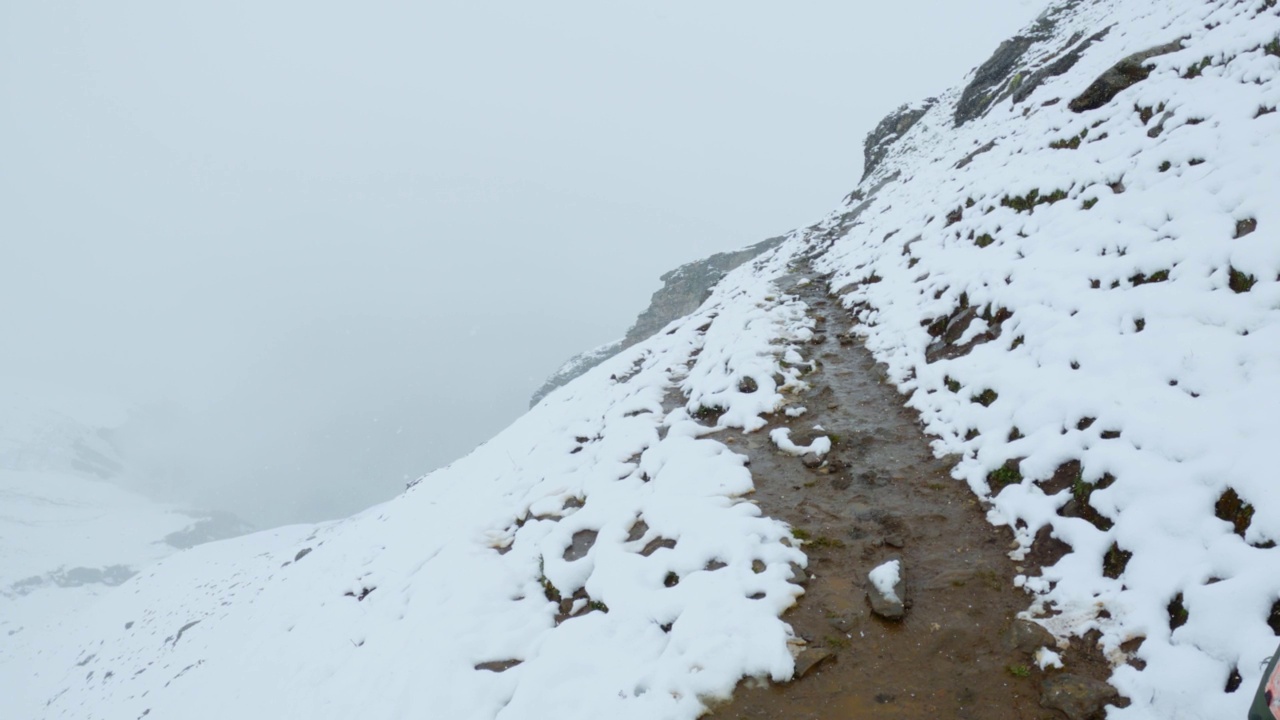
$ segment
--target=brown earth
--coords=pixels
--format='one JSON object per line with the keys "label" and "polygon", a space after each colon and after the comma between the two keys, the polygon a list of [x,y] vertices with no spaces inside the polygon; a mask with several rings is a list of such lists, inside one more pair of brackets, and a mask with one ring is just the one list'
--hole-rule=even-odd
{"label": "brown earth", "polygon": [[[950,477],[948,460],[935,458],[917,418],[860,341],[836,334],[848,328],[849,314],[825,294],[823,279],[811,276],[811,284],[791,290],[807,303],[817,324],[809,355],[821,365],[804,379],[812,386],[793,400],[808,411],[796,419],[777,413],[767,429],[748,434],[727,431],[721,438],[750,457],[758,504],[766,514],[791,523],[809,558],[807,592],[784,617],[809,646],[797,659],[797,680],[780,685],[743,681],[730,702],[711,711],[713,718],[847,719],[852,718],[1063,718],[1064,714],[1040,706],[1041,684],[1047,675],[1037,668],[1029,650],[1013,648],[1009,635],[1015,614],[1027,608],[1031,598],[1012,584],[1016,566],[1007,556],[1013,536],[987,523],[983,506],[965,484]],[[888,621],[872,614],[867,598],[869,570],[895,557],[903,563],[908,609],[902,622]],[[768,437],[769,429],[789,426],[798,445],[825,433],[835,442],[825,465],[809,468],[799,458],[778,452]],[[1078,639],[1062,655],[1069,672],[1105,680],[1110,669]],[[802,278],[797,275],[782,280],[784,290]]]}

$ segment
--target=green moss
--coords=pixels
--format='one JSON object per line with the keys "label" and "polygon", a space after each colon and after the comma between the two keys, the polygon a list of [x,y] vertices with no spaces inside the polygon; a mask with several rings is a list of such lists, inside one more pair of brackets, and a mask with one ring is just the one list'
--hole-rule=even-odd
{"label": "green moss", "polygon": [[972,400],[988,408],[998,397],[998,393],[992,389],[988,388],[977,395],[973,396]]}
{"label": "green moss", "polygon": [[1190,79],[1200,76],[1204,70],[1212,65],[1212,58],[1209,56],[1204,56],[1201,61],[1192,64],[1183,74],[1183,78]]}
{"label": "green moss", "polygon": [[593,600],[589,602],[588,607],[592,610],[607,613],[609,612],[609,608],[604,602],[597,600]]}
{"label": "green moss", "polygon": [[1218,518],[1231,523],[1235,532],[1242,538],[1250,525],[1254,512],[1253,506],[1241,499],[1234,489],[1229,488],[1222,495],[1215,504],[1215,514]]}
{"label": "green moss", "polygon": [[949,391],[953,393],[959,392],[961,385],[958,381],[947,375],[944,379],[944,384]]}
{"label": "green moss", "polygon": [[1008,672],[1013,676],[1019,678],[1026,678],[1030,676],[1031,672],[1029,666],[1017,664],[1012,664],[1007,667]]}
{"label": "green moss", "polygon": [[1130,283],[1135,286],[1146,284],[1165,282],[1169,279],[1169,270],[1160,270],[1148,275],[1139,273],[1129,278]]}
{"label": "green moss", "polygon": [[1103,572],[1104,576],[1112,579],[1118,579],[1125,569],[1129,560],[1132,556],[1132,552],[1123,550],[1119,548],[1118,544],[1113,543],[1106,553],[1103,560]]}
{"label": "green moss", "polygon": [[994,243],[995,240],[993,236],[987,233],[984,233],[976,238],[974,241],[979,248],[984,248]]}
{"label": "green moss", "polygon": [[543,577],[542,580],[542,586],[546,599],[551,602],[557,603],[561,602],[562,598],[560,593],[556,587],[552,584],[550,580]]}
{"label": "green moss", "polygon": [[829,549],[840,549],[846,546],[841,540],[821,535],[811,541],[806,542],[806,546],[816,550]]}
{"label": "green moss", "polygon": [[793,528],[791,530],[792,537],[803,541],[807,541],[811,539],[811,535],[810,532],[802,528]]}
{"label": "green moss", "polygon": [[1269,55],[1280,57],[1280,38],[1276,38],[1269,42],[1263,46],[1265,53]]}
{"label": "green moss", "polygon": [[1166,160],[1162,162],[1158,168],[1158,172],[1165,172],[1172,168],[1171,162]]}
{"label": "green moss", "polygon": [[1046,195],[1041,195],[1039,189],[1033,189],[1023,196],[1004,196],[1001,200],[1001,205],[1012,208],[1016,212],[1031,212],[1037,205],[1052,204],[1067,198],[1067,191],[1058,189]]}
{"label": "green moss", "polygon": [[1098,198],[1090,198],[1092,199],[1087,199],[1082,202],[1082,210],[1089,210],[1093,208],[1098,202]]}
{"label": "green moss", "polygon": [[1229,268],[1229,288],[1236,293],[1242,293],[1250,291],[1257,282],[1257,278],[1251,274],[1247,274],[1233,267]]}
{"label": "green moss", "polygon": [[850,644],[847,638],[834,635],[828,635],[823,638],[823,644],[827,647],[838,650],[842,650],[848,648]]}
{"label": "green moss", "polygon": [[707,420],[718,419],[720,415],[726,412],[726,408],[716,405],[706,406],[708,405],[702,405],[693,413],[693,417],[698,420]]}
{"label": "green moss", "polygon": [[1015,463],[1007,463],[988,474],[987,481],[992,493],[996,493],[1000,490],[1009,485],[1020,483],[1023,478],[1019,471]]}
{"label": "green moss", "polygon": [[1183,593],[1178,593],[1170,602],[1167,607],[1170,629],[1173,630],[1186,624],[1189,618],[1189,614],[1185,607]]}

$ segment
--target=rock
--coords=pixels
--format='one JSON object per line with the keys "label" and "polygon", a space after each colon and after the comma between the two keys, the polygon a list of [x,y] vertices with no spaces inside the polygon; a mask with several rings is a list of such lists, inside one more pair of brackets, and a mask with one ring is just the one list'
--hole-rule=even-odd
{"label": "rock", "polygon": [[813,648],[806,648],[796,659],[793,680],[798,680],[811,673],[823,663],[834,659],[835,655],[829,651],[823,649]]}
{"label": "rock", "polygon": [[789,563],[792,571],[791,577],[789,578],[790,582],[803,586],[807,585],[810,579],[807,571],[796,563]]}
{"label": "rock", "polygon": [[[1022,81],[1012,92],[1012,100],[1015,104],[1023,101],[1048,78],[1064,74],[1076,64],[1086,50],[1094,43],[1102,40],[1111,31],[1109,26],[1080,42],[1068,51],[1064,52]],[[1083,36],[1078,33],[1072,37],[1071,44],[1078,40]]]}
{"label": "rock", "polygon": [[[899,621],[903,619],[906,610],[905,573],[900,560],[880,565],[867,576],[872,586],[867,590],[867,597],[873,612],[883,618],[894,621]],[[897,562],[896,579],[891,589],[879,587],[877,581],[892,577],[892,573],[886,572],[887,566]]]}
{"label": "rock", "polygon": [[807,454],[802,457],[801,463],[806,467],[812,469],[822,466],[825,461],[824,458],[813,454]]}
{"label": "rock", "polygon": [[1068,104],[1070,110],[1077,113],[1099,108],[1111,101],[1122,91],[1147,78],[1152,70],[1145,62],[1151,58],[1181,50],[1181,40],[1175,40],[1125,57],[1098,77],[1085,91]]}
{"label": "rock", "polygon": [[1008,649],[1031,654],[1041,647],[1053,647],[1056,643],[1055,637],[1038,623],[1022,619],[1014,619],[1006,635],[1006,645]]}
{"label": "rock", "polygon": [[851,616],[846,614],[844,615],[838,615],[828,618],[828,624],[834,629],[847,634],[851,633],[855,629],[855,625]]}
{"label": "rock", "polygon": [[1117,691],[1107,683],[1085,677],[1064,673],[1045,680],[1042,686],[1041,707],[1062,711],[1070,720],[1088,720],[1102,717],[1103,709],[1106,704],[1119,698]]}
{"label": "rock", "polygon": [[885,158],[894,143],[915,125],[935,104],[936,100],[931,98],[918,105],[903,105],[880,121],[876,127],[864,139],[864,171],[862,180],[866,180]]}
{"label": "rock", "polygon": [[530,406],[534,406],[549,393],[589,370],[615,354],[644,340],[661,330],[671,321],[694,312],[710,295],[713,286],[731,270],[780,245],[785,238],[780,235],[739,250],[721,253],[681,266],[661,276],[663,286],[653,294],[648,308],[639,315],[623,339],[575,356],[562,365],[533,395]]}

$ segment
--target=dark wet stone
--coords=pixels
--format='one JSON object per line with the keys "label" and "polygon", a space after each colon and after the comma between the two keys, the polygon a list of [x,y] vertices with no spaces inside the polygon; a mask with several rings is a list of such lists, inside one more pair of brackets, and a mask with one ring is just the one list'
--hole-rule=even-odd
{"label": "dark wet stone", "polygon": [[474,669],[480,671],[487,671],[500,673],[519,665],[523,661],[512,659],[510,660],[493,661],[483,662],[475,665]]}
{"label": "dark wet stone", "polygon": [[810,648],[803,651],[796,659],[793,680],[798,680],[803,678],[817,669],[822,664],[835,658],[833,653],[824,649],[814,648]]}
{"label": "dark wet stone", "polygon": [[792,572],[790,579],[790,582],[803,586],[808,584],[810,578],[806,570],[795,563],[791,563],[790,565]]}
{"label": "dark wet stone", "polygon": [[825,462],[824,458],[813,454],[807,454],[803,456],[801,463],[808,468],[818,468]]}
{"label": "dark wet stone", "polygon": [[1006,637],[1006,646],[1011,650],[1015,650],[1026,653],[1033,653],[1039,648],[1047,646],[1051,647],[1056,643],[1053,635],[1040,625],[1031,621],[1021,619],[1017,619],[1012,622]]}
{"label": "dark wet stone", "polygon": [[566,548],[563,554],[564,561],[575,561],[584,557],[593,546],[597,538],[598,532],[595,530],[582,530],[575,533],[572,537],[570,546]]}
{"label": "dark wet stone", "polygon": [[659,549],[667,548],[672,549],[676,547],[676,541],[671,539],[658,537],[647,543],[640,553],[643,556],[650,556]]}
{"label": "dark wet stone", "polygon": [[1071,111],[1078,113],[1099,108],[1108,103],[1124,90],[1147,78],[1152,70],[1146,63],[1152,58],[1180,50],[1182,46],[1179,39],[1125,57],[1098,77],[1082,94],[1071,101],[1068,106]]}
{"label": "dark wet stone", "polygon": [[295,555],[294,562],[298,561],[313,551],[312,548],[307,547],[302,549]]}
{"label": "dark wet stone", "polygon": [[1102,717],[1105,704],[1119,698],[1117,691],[1108,684],[1104,682],[1085,677],[1064,673],[1045,680],[1042,686],[1041,707],[1062,711],[1070,720],[1089,720]]}

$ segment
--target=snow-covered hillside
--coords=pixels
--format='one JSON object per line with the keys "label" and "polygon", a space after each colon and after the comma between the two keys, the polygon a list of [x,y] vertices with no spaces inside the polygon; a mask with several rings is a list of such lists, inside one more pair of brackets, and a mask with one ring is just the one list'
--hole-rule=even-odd
{"label": "snow-covered hillside", "polygon": [[[103,408],[58,409],[19,393],[7,392],[0,401],[0,639],[0,666],[10,662],[25,667],[34,648],[45,642],[47,626],[67,622],[93,602],[149,564],[195,544],[246,530],[235,518],[194,514],[149,500],[111,482],[128,471],[109,440],[111,432],[98,423],[114,424],[123,417],[118,410]],[[26,685],[6,686],[6,701],[27,691]]]}
{"label": "snow-covered hillside", "polygon": [[420,480],[401,497],[341,522],[283,529],[203,546],[168,558],[104,597],[93,614],[65,626],[0,679],[37,697],[18,717],[63,718],[694,718],[745,676],[785,680],[800,643],[780,616],[802,592],[797,573],[807,560],[785,524],[765,516],[751,500],[752,472],[726,442],[737,432],[763,431],[804,381],[812,320],[779,279],[806,262],[825,273],[850,314],[829,321],[865,340],[969,488],[987,502],[992,523],[1014,528],[1029,613],[1066,642],[1097,630],[1127,707],[1109,709],[1113,718],[1241,718],[1280,628],[1280,491],[1270,460],[1280,398],[1280,211],[1280,11],[1275,2],[1097,0],[1057,4],[952,92],[905,110],[876,130],[868,175],[843,208],[726,277],[700,309],[555,391],[504,432],[463,459]]}

